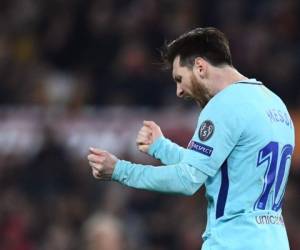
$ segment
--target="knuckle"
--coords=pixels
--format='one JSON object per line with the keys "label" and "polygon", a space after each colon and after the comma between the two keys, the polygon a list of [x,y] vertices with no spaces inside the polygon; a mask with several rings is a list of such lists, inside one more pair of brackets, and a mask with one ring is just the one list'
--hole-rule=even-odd
{"label": "knuckle", "polygon": [[146,126],[144,131],[147,133],[151,132],[151,128],[147,127]]}
{"label": "knuckle", "polygon": [[141,133],[143,134],[140,134],[141,139],[142,138],[146,137],[146,133]]}
{"label": "knuckle", "polygon": [[95,178],[97,178],[97,174],[98,174],[96,170],[92,170],[94,171],[92,173]]}
{"label": "knuckle", "polygon": [[94,168],[93,171],[94,178],[95,176],[96,178],[99,177],[97,178],[101,177],[101,171],[98,169]]}

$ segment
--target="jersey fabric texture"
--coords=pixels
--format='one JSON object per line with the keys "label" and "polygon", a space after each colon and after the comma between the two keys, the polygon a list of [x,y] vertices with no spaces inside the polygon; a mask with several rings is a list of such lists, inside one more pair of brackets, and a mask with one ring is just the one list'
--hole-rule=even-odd
{"label": "jersey fabric texture", "polygon": [[286,231],[281,213],[281,208],[295,142],[293,124],[285,105],[280,98],[262,84],[254,79],[250,79],[232,84],[221,91],[210,100],[200,114],[195,132],[187,148],[183,148],[163,137],[159,138],[150,148],[149,153],[168,166],[160,167],[145,166],[124,161],[118,161],[113,175],[113,179],[128,186],[156,191],[192,194],[204,184],[206,189],[206,197],[208,202],[207,215],[207,225],[203,238],[202,250],[250,250],[254,249],[275,250],[288,250],[289,246]]}

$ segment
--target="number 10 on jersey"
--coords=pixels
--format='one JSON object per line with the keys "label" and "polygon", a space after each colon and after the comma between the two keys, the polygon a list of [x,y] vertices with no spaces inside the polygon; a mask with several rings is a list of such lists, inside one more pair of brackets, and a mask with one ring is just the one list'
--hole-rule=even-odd
{"label": "number 10 on jersey", "polygon": [[[255,209],[265,210],[266,209],[271,209],[277,211],[281,208],[282,202],[287,180],[288,170],[285,174],[286,167],[289,167],[290,165],[291,156],[293,152],[293,146],[289,144],[285,145],[279,153],[279,143],[272,141],[259,151],[257,163],[257,167],[261,167],[263,163],[267,162],[267,168],[264,177],[264,182],[263,189],[261,194],[257,200],[254,206]],[[267,204],[271,204],[271,207],[266,208]],[[271,199],[271,203],[267,203],[269,199]],[[289,159],[288,166],[286,164]],[[273,190],[273,192],[270,191]]]}

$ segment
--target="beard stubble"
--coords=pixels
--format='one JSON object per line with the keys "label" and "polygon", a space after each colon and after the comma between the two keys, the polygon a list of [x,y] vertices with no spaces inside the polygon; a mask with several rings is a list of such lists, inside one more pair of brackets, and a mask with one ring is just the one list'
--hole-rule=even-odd
{"label": "beard stubble", "polygon": [[192,89],[191,87],[192,92],[192,96],[189,96],[194,100],[195,100],[198,105],[202,108],[204,108],[209,101],[213,96],[209,91],[208,88],[203,85],[204,84],[199,83],[194,75],[192,75],[191,78],[191,83]]}

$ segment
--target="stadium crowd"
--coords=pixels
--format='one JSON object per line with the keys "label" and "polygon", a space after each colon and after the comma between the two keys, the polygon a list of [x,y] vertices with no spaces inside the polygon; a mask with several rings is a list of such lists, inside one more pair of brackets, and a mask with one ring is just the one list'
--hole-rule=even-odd
{"label": "stadium crowd", "polygon": [[[246,76],[255,77],[283,98],[296,118],[300,122],[300,76],[299,72],[300,58],[300,33],[298,27],[300,16],[300,2],[295,0],[243,0],[192,0],[188,1],[166,0],[0,0],[0,107],[1,121],[13,114],[18,114],[19,120],[26,119],[38,108],[38,130],[32,130],[44,136],[38,147],[27,146],[28,157],[18,153],[13,146],[8,153],[4,142],[5,130],[0,122],[0,157],[0,250],[136,250],[188,250],[199,249],[205,222],[205,200],[202,189],[193,197],[170,196],[125,188],[113,183],[100,183],[92,178],[85,158],[80,154],[70,152],[58,137],[54,124],[67,117],[71,123],[83,114],[98,115],[97,110],[108,110],[112,107],[126,107],[126,111],[146,109],[152,114],[176,110],[177,114],[188,112],[194,105],[177,100],[170,72],[162,71],[159,59],[159,50],[166,40],[170,40],[183,32],[198,26],[216,26],[228,35],[231,45],[234,65]],[[285,199],[284,214],[292,250],[300,249],[300,160],[293,162]],[[170,129],[165,132],[184,145],[191,131]],[[118,156],[133,160],[151,161],[146,156],[129,154],[125,144]],[[99,119],[109,123],[110,113],[104,111]],[[143,122],[135,118],[134,123]],[[175,127],[177,117],[173,116]],[[115,144],[121,143],[115,138]]]}

